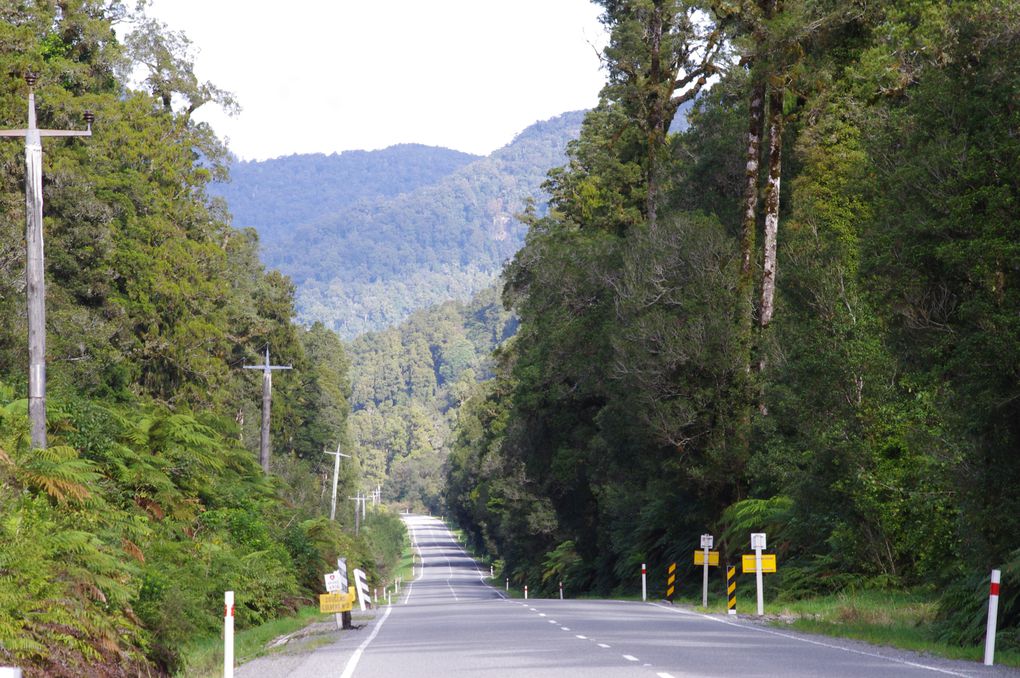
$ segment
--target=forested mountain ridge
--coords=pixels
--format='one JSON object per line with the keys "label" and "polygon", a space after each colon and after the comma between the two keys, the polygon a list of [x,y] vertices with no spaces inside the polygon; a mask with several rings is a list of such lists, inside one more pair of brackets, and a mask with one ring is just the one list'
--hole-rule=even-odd
{"label": "forested mountain ridge", "polygon": [[[350,183],[359,190],[345,192],[341,201],[333,182],[348,182],[347,153],[333,158],[301,156],[241,165],[231,184],[218,190],[235,214],[235,226],[253,226],[267,235],[262,244],[263,261],[289,276],[296,283],[299,319],[306,323],[320,321],[346,338],[395,324],[416,310],[454,299],[464,301],[493,282],[504,264],[521,246],[526,229],[516,218],[531,198],[543,204],[540,187],[549,168],[563,164],[565,145],[577,135],[583,113],[574,111],[528,127],[508,145],[481,159],[441,149],[405,146],[353,156],[358,168],[371,167],[380,172]],[[266,215],[279,215],[300,201],[299,213],[272,223]],[[394,182],[388,172],[413,178]],[[319,192],[331,198],[308,201]],[[260,208],[269,196],[274,204]],[[413,170],[396,166],[407,161]],[[386,189],[373,185],[376,177],[382,184]]]}
{"label": "forested mountain ridge", "polygon": [[258,232],[262,251],[272,251],[278,242],[287,240],[290,232],[299,226],[316,220],[327,214],[337,213],[362,200],[377,198],[391,198],[434,183],[480,157],[456,151],[415,144],[401,144],[377,151],[348,151],[338,154],[298,154],[262,161],[232,161],[229,166],[230,181],[210,184],[210,194],[224,199],[228,204],[235,228],[252,227]]}

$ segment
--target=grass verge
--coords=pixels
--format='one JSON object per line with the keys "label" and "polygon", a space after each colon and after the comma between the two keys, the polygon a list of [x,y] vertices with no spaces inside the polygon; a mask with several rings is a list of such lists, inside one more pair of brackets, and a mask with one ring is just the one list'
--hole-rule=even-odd
{"label": "grass verge", "polygon": [[[329,619],[332,615],[320,614],[318,606],[301,607],[294,616],[280,618],[250,629],[240,630],[235,633],[235,657],[239,663],[251,660],[269,653],[265,646],[277,637],[299,630],[312,623]],[[187,645],[184,650],[184,668],[177,675],[192,678],[211,678],[221,676],[223,668],[223,641],[221,635],[201,639]]]}
{"label": "grass verge", "polygon": [[[939,642],[934,636],[933,625],[937,604],[935,597],[924,593],[877,591],[863,591],[795,601],[771,601],[766,606],[766,611],[774,620],[773,625],[810,633],[853,639],[955,659],[983,661],[984,646],[962,647]],[[995,659],[996,663],[1011,666],[1020,666],[1020,653],[1013,651],[997,651]]]}

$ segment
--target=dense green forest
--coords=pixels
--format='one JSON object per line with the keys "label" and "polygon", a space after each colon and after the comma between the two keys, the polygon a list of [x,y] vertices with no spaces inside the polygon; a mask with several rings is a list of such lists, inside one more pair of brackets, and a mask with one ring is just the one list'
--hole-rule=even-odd
{"label": "dense green forest", "polygon": [[504,263],[522,246],[526,226],[516,218],[530,199],[546,200],[540,187],[548,169],[563,163],[566,143],[577,136],[583,114],[575,111],[530,126],[504,147],[483,159],[443,149],[406,145],[380,151],[347,153],[336,156],[295,156],[268,161],[235,164],[230,184],[211,189],[224,197],[239,227],[255,227],[262,237],[263,262],[289,276],[297,287],[298,319],[305,323],[321,322],[345,339],[398,324],[415,311],[452,299],[467,302],[473,294],[493,285]]}
{"label": "dense green forest", "polygon": [[382,485],[384,499],[413,510],[441,511],[443,507],[444,467],[450,448],[459,406],[471,394],[479,382],[492,378],[491,352],[516,331],[516,319],[502,307],[497,287],[491,286],[464,303],[452,301],[417,312],[397,327],[360,336],[347,345],[351,359],[352,397],[351,434],[359,465],[369,486]]}
{"label": "dense green forest", "polygon": [[[820,0],[751,0],[739,3],[662,0],[598,0],[610,38],[603,55],[607,78],[598,107],[587,114],[565,166],[549,174],[550,213],[532,216],[526,243],[506,269],[504,299],[520,318],[518,334],[495,354],[495,378],[480,385],[461,407],[448,469],[447,502],[475,546],[504,561],[508,577],[548,591],[561,579],[571,592],[633,590],[641,561],[655,573],[674,560],[687,567],[700,534],[711,531],[730,562],[748,549],[748,532],[765,530],[781,564],[769,588],[788,596],[862,588],[923,587],[942,596],[938,633],[954,642],[974,643],[983,635],[988,570],[1000,566],[1008,590],[1020,591],[1020,454],[1020,100],[1020,6],[1008,0],[843,2]],[[1000,609],[1000,642],[1020,646],[1020,604],[1014,592]],[[667,131],[678,106],[696,101],[682,133]]]}
{"label": "dense green forest", "polygon": [[[47,291],[49,448],[32,450],[26,414],[27,355],[24,262],[25,210],[23,144],[14,138],[0,143],[0,437],[0,664],[22,666],[30,676],[158,676],[181,668],[181,649],[191,640],[220,631],[224,590],[236,591],[238,625],[252,626],[308,603],[341,553],[377,576],[403,535],[398,518],[374,512],[375,537],[356,539],[327,518],[323,446],[334,446],[346,430],[351,394],[348,359],[339,338],[321,325],[295,326],[294,289],[289,280],[259,263],[256,232],[231,228],[228,216],[207,191],[211,181],[224,176],[227,154],[211,130],[190,116],[200,105],[234,106],[229,94],[194,77],[187,39],[129,11],[119,0],[84,0],[77,2],[19,2],[0,5],[0,122],[9,129],[26,125],[27,72],[37,73],[36,98],[40,127],[79,128],[84,110],[95,111],[94,135],[86,139],[46,139],[44,176]],[[256,462],[261,376],[241,366],[257,362],[267,344],[275,361],[295,367],[275,381],[273,408],[274,473],[265,477]],[[345,492],[357,490],[352,466],[342,480]]]}

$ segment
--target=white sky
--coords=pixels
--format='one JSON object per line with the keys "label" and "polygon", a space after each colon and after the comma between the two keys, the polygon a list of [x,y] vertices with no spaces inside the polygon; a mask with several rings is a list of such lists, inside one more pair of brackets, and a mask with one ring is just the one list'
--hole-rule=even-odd
{"label": "white sky", "polygon": [[194,44],[198,77],[236,94],[243,110],[239,116],[229,119],[209,104],[195,116],[210,122],[241,159],[263,159],[287,154],[381,148],[410,141],[485,155],[504,145],[531,123],[571,110],[593,107],[604,80],[597,54],[605,43],[598,7],[588,0],[267,0],[152,0],[148,14],[187,34]]}

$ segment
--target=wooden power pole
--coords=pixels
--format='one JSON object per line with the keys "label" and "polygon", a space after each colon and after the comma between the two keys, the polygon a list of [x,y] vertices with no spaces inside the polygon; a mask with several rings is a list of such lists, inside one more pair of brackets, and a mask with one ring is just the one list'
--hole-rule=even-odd
{"label": "wooden power pole", "polygon": [[283,366],[271,365],[269,358],[269,348],[267,344],[265,352],[265,361],[264,365],[242,366],[246,369],[256,369],[263,370],[263,388],[260,451],[260,464],[267,475],[270,471],[270,426],[272,375],[272,370],[289,370],[293,367],[289,365]]}
{"label": "wooden power pole", "polygon": [[37,128],[34,94],[35,74],[27,74],[25,78],[29,86],[28,101],[28,124],[26,129],[0,130],[0,137],[21,137],[25,139],[26,240],[27,248],[26,276],[27,290],[29,350],[29,411],[31,444],[33,449],[46,449],[46,360],[45,291],[44,268],[42,172],[42,137],[60,137],[91,136],[91,124],[95,118],[90,111],[85,113],[87,130],[61,130],[41,129]]}
{"label": "wooden power pole", "polygon": [[340,452],[340,444],[338,441],[337,449],[334,453],[325,449],[324,454],[334,455],[334,467],[332,485],[332,494],[330,516],[331,521],[335,520],[338,477],[341,457],[352,458],[351,456]]}

